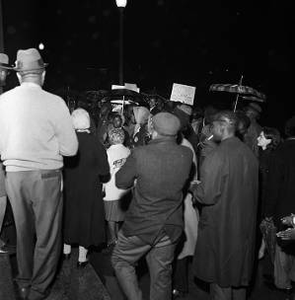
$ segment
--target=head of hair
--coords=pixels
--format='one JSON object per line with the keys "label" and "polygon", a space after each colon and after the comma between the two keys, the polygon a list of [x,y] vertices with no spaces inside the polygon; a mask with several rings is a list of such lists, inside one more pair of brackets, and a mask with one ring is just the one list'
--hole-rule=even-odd
{"label": "head of hair", "polygon": [[125,139],[125,134],[123,129],[119,128],[112,128],[108,133],[108,135],[109,141],[111,145],[122,144],[124,144],[123,143]]}
{"label": "head of hair", "polygon": [[211,124],[213,122],[215,114],[219,111],[214,107],[210,105],[211,106],[207,106],[204,111],[204,121],[205,125]]}
{"label": "head of hair", "polygon": [[235,112],[237,119],[237,134],[241,136],[243,136],[247,131],[251,123],[251,121],[249,117],[242,111],[237,111]]}
{"label": "head of hair", "polygon": [[73,124],[75,129],[78,130],[90,129],[90,118],[89,114],[85,109],[81,108],[78,108],[74,110],[71,115]]}
{"label": "head of hair", "polygon": [[218,112],[214,117],[214,121],[217,121],[223,123],[226,128],[228,133],[230,133],[235,134],[238,124],[238,119],[236,115],[233,111],[225,110]]}
{"label": "head of hair", "polygon": [[285,135],[288,137],[295,137],[295,116],[294,116],[286,122],[285,127]]}
{"label": "head of hair", "polygon": [[271,143],[267,145],[267,149],[274,150],[276,149],[279,144],[281,140],[280,132],[275,128],[268,127],[264,127],[263,130],[262,130],[266,139],[271,139]]}

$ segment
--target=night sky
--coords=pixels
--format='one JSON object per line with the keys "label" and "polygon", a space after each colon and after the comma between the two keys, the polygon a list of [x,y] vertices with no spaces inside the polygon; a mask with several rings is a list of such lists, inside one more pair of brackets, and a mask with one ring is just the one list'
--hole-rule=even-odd
{"label": "night sky", "polygon": [[[292,19],[291,1],[268,0],[240,1],[154,0],[129,0],[124,12],[124,81],[137,84],[144,92],[155,88],[161,95],[169,98],[173,82],[196,86],[196,105],[204,106],[210,103],[219,103],[230,108],[235,95],[208,92],[211,83],[238,83],[240,76],[244,76],[244,84],[253,87],[267,95],[267,103],[262,104],[264,115],[261,121],[264,125],[282,127],[283,122],[295,112],[292,104],[294,100],[292,88],[293,50],[293,33],[291,29]],[[109,89],[111,84],[118,84],[119,46],[119,13],[114,0],[50,0],[28,0],[24,1],[10,0],[2,0],[5,51],[14,63],[17,50],[37,46],[42,42],[46,48],[41,52],[45,61],[49,63],[45,88],[52,91],[67,87],[78,90],[88,90]],[[16,84],[15,77],[10,75],[7,86],[11,87]]]}

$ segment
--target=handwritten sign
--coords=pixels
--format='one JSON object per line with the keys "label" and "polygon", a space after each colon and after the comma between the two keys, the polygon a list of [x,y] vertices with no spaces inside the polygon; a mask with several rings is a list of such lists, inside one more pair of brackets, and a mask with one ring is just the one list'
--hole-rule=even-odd
{"label": "handwritten sign", "polygon": [[170,99],[172,101],[181,102],[189,105],[193,105],[194,103],[194,99],[196,87],[179,84],[174,83],[172,89],[172,91]]}
{"label": "handwritten sign", "polygon": [[125,83],[125,87],[126,89],[134,91],[139,93],[140,89],[138,88],[136,84],[129,83]]}

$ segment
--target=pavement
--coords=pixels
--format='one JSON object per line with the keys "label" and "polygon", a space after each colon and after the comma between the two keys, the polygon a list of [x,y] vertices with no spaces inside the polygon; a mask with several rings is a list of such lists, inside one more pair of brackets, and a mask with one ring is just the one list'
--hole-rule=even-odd
{"label": "pavement", "polygon": [[[45,300],[111,300],[110,296],[105,287],[91,265],[90,263],[84,269],[78,269],[77,266],[78,251],[74,250],[69,260],[65,260],[61,262],[56,278],[52,287],[50,295]],[[0,300],[18,300],[15,294],[13,280],[17,273],[16,255],[0,255]]]}

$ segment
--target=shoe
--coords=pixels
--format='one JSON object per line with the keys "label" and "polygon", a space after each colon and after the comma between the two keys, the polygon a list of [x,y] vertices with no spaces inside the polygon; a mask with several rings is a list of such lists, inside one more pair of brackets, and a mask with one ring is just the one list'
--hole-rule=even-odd
{"label": "shoe", "polygon": [[5,246],[4,244],[1,248],[0,246],[0,255],[4,254],[2,255],[8,254],[6,255],[11,255],[16,253],[16,247],[14,246],[5,244]]}
{"label": "shoe", "polygon": [[177,289],[173,289],[172,294],[172,298],[173,300],[176,299],[180,299],[185,297],[186,295],[186,293],[178,290]]}
{"label": "shoe", "polygon": [[78,260],[77,264],[77,268],[79,269],[83,269],[88,265],[89,261],[87,260],[83,262],[79,262]]}
{"label": "shoe", "polygon": [[266,282],[265,280],[264,284],[269,290],[274,291],[281,291],[288,295],[291,295],[293,291],[293,289],[290,285],[290,287],[283,288],[279,288],[272,282]]}
{"label": "shoe", "polygon": [[9,254],[9,251],[8,250],[4,248],[4,246],[0,248],[0,255],[4,255]]}
{"label": "shoe", "polygon": [[62,258],[63,256],[63,260],[69,260],[71,256],[71,253],[67,253],[69,254],[63,254]]}
{"label": "shoe", "polygon": [[29,291],[30,293],[30,288],[28,287],[21,287],[23,288],[18,288],[18,298],[16,298],[22,300],[26,300],[28,299]]}

